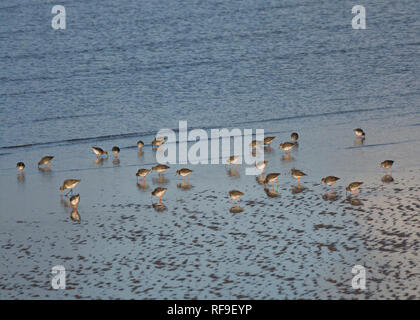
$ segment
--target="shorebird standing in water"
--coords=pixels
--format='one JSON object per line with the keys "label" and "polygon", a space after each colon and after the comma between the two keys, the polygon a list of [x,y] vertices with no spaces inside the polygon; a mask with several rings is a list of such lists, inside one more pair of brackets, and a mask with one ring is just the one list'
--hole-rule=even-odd
{"label": "shorebird standing in water", "polygon": [[157,165],[152,167],[152,171],[157,171],[158,175],[160,175],[166,171],[166,170],[170,168],[169,166],[163,164],[159,164]]}
{"label": "shorebird standing in water", "polygon": [[299,137],[298,133],[294,132],[291,134],[291,138],[293,142],[297,142],[297,141]]}
{"label": "shorebird standing in water", "polygon": [[63,191],[67,189],[71,189],[70,190],[66,195],[67,196],[71,191],[71,194],[73,189],[81,180],[79,179],[68,179],[64,181],[62,186],[59,188],[62,195],[63,193]]}
{"label": "shorebird standing in water", "polygon": [[112,149],[112,151],[115,157],[119,157],[118,156],[120,152],[120,148],[118,146],[114,146]]}
{"label": "shorebird standing in water", "polygon": [[137,180],[138,183],[140,178],[140,182],[144,182],[145,184],[145,179],[149,172],[151,172],[151,169],[148,169],[142,168],[138,170],[136,174]]}
{"label": "shorebird standing in water", "polygon": [[292,176],[296,179],[297,179],[297,186],[300,187],[300,178],[305,177],[303,176],[308,176],[305,173],[300,170],[295,169],[291,169],[290,171]]}
{"label": "shorebird standing in water", "polygon": [[80,195],[78,194],[73,196],[70,199],[70,204],[75,208],[73,209],[77,210],[79,202],[80,202]]}
{"label": "shorebird standing in water", "polygon": [[267,167],[268,161],[260,161],[255,164],[256,168],[262,171],[262,175],[264,175],[264,172],[266,165]]}
{"label": "shorebird standing in water", "polygon": [[137,146],[140,152],[140,149],[141,151],[144,146],[144,142],[140,140],[137,142]]}
{"label": "shorebird standing in water", "polygon": [[240,157],[239,155],[233,155],[232,157],[231,155],[227,161],[227,164],[231,164],[233,169],[235,165],[235,163],[237,163]]}
{"label": "shorebird standing in water", "polygon": [[265,144],[261,141],[256,140],[252,140],[250,144],[251,149],[257,149],[258,146],[264,145]]}
{"label": "shorebird standing in water", "polygon": [[16,168],[21,172],[24,170],[25,166],[26,165],[22,162],[18,162],[16,165]]}
{"label": "shorebird standing in water", "polygon": [[177,169],[176,174],[181,175],[184,183],[184,178],[187,177],[187,181],[189,184],[189,173],[190,175],[193,171],[187,168],[183,168],[178,170]]}
{"label": "shorebird standing in water", "polygon": [[322,183],[324,183],[331,186],[331,192],[334,193],[334,186],[335,184],[340,178],[333,176],[328,176],[326,177],[321,179]]}
{"label": "shorebird standing in water", "polygon": [[155,147],[156,147],[156,148],[160,146],[166,141],[166,137],[156,137],[152,142],[152,148]]}
{"label": "shorebird standing in water", "polygon": [[151,171],[150,169],[146,169],[142,168],[143,169],[139,169],[136,174],[137,178],[137,180],[140,179],[140,182],[144,182],[145,184],[145,178],[150,171]]}
{"label": "shorebird standing in water", "polygon": [[361,128],[357,128],[353,130],[356,136],[360,138],[365,138],[365,133]]}
{"label": "shorebird standing in water", "polygon": [[292,148],[295,147],[296,143],[292,142],[283,142],[285,143],[280,143],[280,147],[287,153],[289,153]]}
{"label": "shorebird standing in water", "polygon": [[277,192],[278,190],[278,176],[281,174],[279,173],[268,173],[264,181],[264,185],[269,184],[267,183],[272,183],[272,189],[274,189],[274,182],[276,182],[277,186]]}
{"label": "shorebird standing in water", "polygon": [[382,168],[386,169],[386,173],[388,173],[388,169],[390,169],[390,174],[392,177],[392,166],[394,162],[393,160],[386,160],[382,162],[380,163],[382,164],[380,164]]}
{"label": "shorebird standing in water", "polygon": [[268,136],[270,137],[265,137],[264,140],[264,145],[269,146],[275,138],[275,136]]}
{"label": "shorebird standing in water", "polygon": [[108,158],[108,153],[102,149],[98,147],[93,147],[95,146],[91,147],[97,158],[98,160],[100,156],[104,157]]}
{"label": "shorebird standing in water", "polygon": [[158,187],[154,189],[155,190],[151,192],[152,196],[155,196],[159,198],[159,204],[162,204],[162,198],[165,193],[167,190],[167,188],[159,187]]}
{"label": "shorebird standing in water", "polygon": [[242,196],[245,194],[240,191],[236,190],[232,190],[228,192],[230,199],[231,197],[230,203],[232,204],[234,200],[238,199],[238,204],[240,204],[240,200],[241,196]]}
{"label": "shorebird standing in water", "polygon": [[349,191],[353,192],[352,193],[352,195],[357,192],[357,195],[359,195],[359,187],[364,183],[362,182],[353,182],[349,184],[346,188],[346,192]]}
{"label": "shorebird standing in water", "polygon": [[51,160],[55,157],[53,156],[46,156],[42,158],[38,163],[38,168],[40,168],[42,166],[48,166],[48,168],[50,168],[50,164]]}

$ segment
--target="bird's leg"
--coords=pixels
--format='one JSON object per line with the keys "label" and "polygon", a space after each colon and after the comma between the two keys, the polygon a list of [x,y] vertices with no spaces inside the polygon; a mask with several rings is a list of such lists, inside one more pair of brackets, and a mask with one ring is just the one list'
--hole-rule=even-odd
{"label": "bird's leg", "polygon": [[300,186],[300,179],[298,176],[297,180],[297,184],[299,188]]}
{"label": "bird's leg", "polygon": [[276,179],[277,190],[277,192],[279,187],[278,180],[279,179]]}
{"label": "bird's leg", "polygon": [[162,196],[160,196],[159,199],[159,204],[162,204]]}
{"label": "bird's leg", "polygon": [[390,174],[392,177],[392,166],[390,169]]}
{"label": "bird's leg", "polygon": [[238,199],[238,205],[240,205],[240,196]]}
{"label": "bird's leg", "polygon": [[333,194],[334,190],[334,184],[332,184],[331,187],[331,191]]}
{"label": "bird's leg", "polygon": [[231,204],[232,204],[233,200],[232,198],[229,202]]}

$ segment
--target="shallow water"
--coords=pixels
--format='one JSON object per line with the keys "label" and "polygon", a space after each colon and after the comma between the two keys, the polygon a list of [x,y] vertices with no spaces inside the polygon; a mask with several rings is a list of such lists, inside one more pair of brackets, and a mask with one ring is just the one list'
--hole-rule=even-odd
{"label": "shallow water", "polygon": [[[254,299],[339,298],[419,298],[420,174],[419,156],[420,132],[418,31],[415,24],[420,10],[417,2],[371,1],[369,5],[366,31],[351,30],[351,2],[315,4],[309,1],[208,3],[188,1],[182,3],[121,1],[118,5],[112,1],[67,3],[67,30],[56,32],[50,28],[51,3],[28,1],[17,4],[5,1],[0,8],[0,41],[2,49],[0,64],[0,213],[0,298],[60,298],[187,299],[250,298]],[[278,137],[264,156],[269,162],[266,172],[280,172],[278,193],[265,189],[254,176],[246,176],[243,164],[234,171],[223,165],[193,165],[189,188],[182,185],[173,165],[160,181],[155,173],[146,177],[147,187],[136,184],[136,170],[157,163],[150,144],[159,128],[177,128],[179,120],[187,120],[190,127],[210,128],[229,127],[264,129],[266,134]],[[72,210],[57,190],[65,178],[82,179],[74,191],[81,194],[80,224],[70,219]],[[110,159],[97,163],[89,146],[98,145],[109,151],[116,144],[122,149],[117,163]],[[61,263],[67,270],[67,289],[61,291],[51,289],[51,268]],[[352,268],[356,263],[367,267],[367,291],[351,289]],[[277,143],[289,140],[292,131],[300,132],[299,146],[286,158]],[[364,181],[359,198],[347,198],[344,188],[349,182]],[[236,188],[245,193],[240,208],[230,206],[227,191]],[[51,171],[39,172],[35,165],[43,155],[55,155]],[[326,175],[340,176],[334,197],[320,179]],[[393,182],[378,165],[384,159],[395,159]],[[289,172],[293,166],[307,173],[299,190]],[[168,187],[160,208],[150,194],[156,186]],[[352,129],[362,126],[368,134],[363,144],[355,138]],[[18,174],[14,164],[23,160],[27,166],[22,176]],[[134,146],[139,138],[147,143],[141,156]]]}

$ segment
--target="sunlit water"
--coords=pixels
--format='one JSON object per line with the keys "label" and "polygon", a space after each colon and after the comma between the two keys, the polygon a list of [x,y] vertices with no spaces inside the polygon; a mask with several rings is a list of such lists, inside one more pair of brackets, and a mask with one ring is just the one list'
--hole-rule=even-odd
{"label": "sunlit water", "polygon": [[[236,1],[224,2],[182,1],[130,1],[79,1],[64,3],[67,11],[67,30],[56,31],[51,28],[51,1],[3,1],[0,8],[0,271],[0,298],[170,298],[187,299],[250,298],[259,299],[308,298],[419,298],[420,174],[419,40],[418,30],[419,4],[415,1],[371,1],[367,5],[367,30],[351,30],[352,2],[276,1]],[[246,175],[244,164],[234,170],[224,165],[191,166],[190,186],[185,187],[172,166],[163,179],[149,174],[146,187],[136,183],[135,172],[142,167],[150,168],[157,161],[150,145],[159,128],[178,128],[178,120],[187,120],[190,127],[210,129],[224,127],[265,129],[266,135],[276,135],[271,150],[266,150],[267,172],[280,172],[279,190],[265,190],[255,177]],[[81,195],[80,224],[71,220],[67,197],[61,198],[58,187],[69,177],[83,180],[74,190]],[[67,289],[60,291],[51,289],[51,267],[61,264],[67,269]],[[352,268],[356,263],[367,267],[367,289],[362,291],[351,288]],[[110,158],[97,163],[89,146],[98,145],[109,151],[116,144],[122,149],[118,162]],[[277,143],[289,140],[292,131],[300,132],[300,144],[287,159]],[[364,180],[359,199],[347,198],[344,188],[349,182]],[[230,206],[227,192],[235,188],[245,193],[240,208]],[[320,178],[332,174],[340,177],[333,198]],[[302,181],[303,189],[297,189],[289,171],[293,166],[309,174]],[[36,164],[43,155],[55,155],[51,171],[38,171]],[[157,185],[169,188],[160,208],[150,193]],[[378,165],[384,159],[395,159],[392,182]],[[356,140],[352,129],[362,126],[368,134],[363,144]],[[135,144],[141,138],[146,144],[143,154],[138,154]],[[25,161],[26,169],[20,176],[15,167],[17,161]]]}

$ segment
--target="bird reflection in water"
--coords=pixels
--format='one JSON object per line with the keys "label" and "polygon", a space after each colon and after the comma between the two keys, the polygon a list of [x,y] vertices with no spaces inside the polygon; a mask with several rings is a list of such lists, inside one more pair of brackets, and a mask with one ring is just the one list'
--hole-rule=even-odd
{"label": "bird reflection in water", "polygon": [[192,185],[188,182],[181,182],[183,183],[178,183],[177,186],[177,188],[184,190],[188,190],[192,188]]}
{"label": "bird reflection in water", "polygon": [[364,145],[365,139],[364,137],[357,137],[354,141],[354,146],[360,146]]}
{"label": "bird reflection in water", "polygon": [[394,182],[394,178],[390,175],[386,175],[382,177],[381,180],[384,183],[389,183]]}
{"label": "bird reflection in water", "polygon": [[356,206],[362,206],[363,204],[363,203],[360,199],[356,198],[351,198],[350,200],[349,198],[351,205]]}
{"label": "bird reflection in water", "polygon": [[25,179],[24,173],[20,172],[17,176],[18,182],[23,183]]}
{"label": "bird reflection in water", "polygon": [[114,157],[113,161],[112,162],[114,166],[119,166],[120,162],[120,159],[118,157]]}
{"label": "bird reflection in water", "polygon": [[273,150],[271,146],[265,146],[264,149],[264,153],[269,153],[267,154],[272,153]]}
{"label": "bird reflection in water", "polygon": [[295,158],[289,153],[285,153],[287,154],[282,155],[281,159],[280,157],[281,161],[286,162],[290,162],[295,160]]}
{"label": "bird reflection in water", "polygon": [[96,158],[94,161],[95,166],[97,167],[102,166],[107,159],[105,158]]}
{"label": "bird reflection in water", "polygon": [[259,176],[256,176],[256,180],[258,184],[264,184],[265,178],[264,174],[263,174]]}
{"label": "bird reflection in water", "polygon": [[241,177],[240,176],[240,175],[238,171],[236,169],[232,168],[232,169],[227,170],[228,176],[235,178]]}
{"label": "bird reflection in water", "polygon": [[149,189],[149,185],[144,182],[143,183],[137,182],[137,187],[142,190],[147,190]]}
{"label": "bird reflection in water", "polygon": [[51,168],[49,167],[42,167],[38,168],[39,172],[46,173],[47,173],[51,172]]}
{"label": "bird reflection in water", "polygon": [[243,212],[243,208],[239,205],[234,205],[236,206],[233,206],[228,210],[232,213],[238,213]]}
{"label": "bird reflection in water", "polygon": [[153,203],[152,206],[157,212],[165,211],[167,208],[164,204],[160,203]]}
{"label": "bird reflection in water", "polygon": [[152,182],[155,184],[158,184],[165,185],[169,183],[169,179],[168,179],[163,176],[159,176],[156,178],[152,178]]}
{"label": "bird reflection in water", "polygon": [[75,207],[72,211],[70,216],[73,221],[80,223],[81,219],[77,209]]}
{"label": "bird reflection in water", "polygon": [[279,194],[276,190],[267,188],[264,188],[264,190],[268,197],[273,198],[278,197],[279,195]]}
{"label": "bird reflection in water", "polygon": [[300,185],[298,186],[294,186],[291,191],[292,194],[297,194],[302,192],[307,189],[305,188],[307,187],[300,186]]}
{"label": "bird reflection in water", "polygon": [[328,201],[335,201],[339,199],[339,198],[335,192],[331,192],[324,194],[322,197],[323,200]]}

